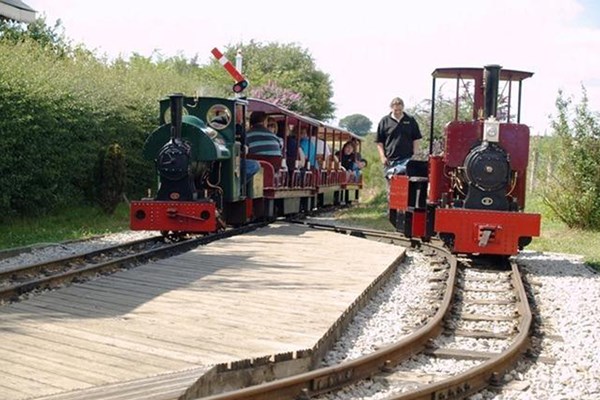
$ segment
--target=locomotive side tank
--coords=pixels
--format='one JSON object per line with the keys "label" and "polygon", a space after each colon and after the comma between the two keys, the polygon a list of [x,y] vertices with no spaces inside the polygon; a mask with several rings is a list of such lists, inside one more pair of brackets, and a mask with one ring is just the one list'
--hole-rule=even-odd
{"label": "locomotive side tank", "polygon": [[[455,120],[448,122],[443,131],[444,150],[442,154],[433,154],[433,133],[435,104],[432,100],[430,154],[427,162],[410,161],[406,176],[393,176],[390,186],[390,219],[397,229],[408,236],[427,240],[433,236],[439,236],[453,252],[471,254],[514,255],[540,233],[540,214],[523,213],[525,205],[526,181],[529,147],[529,128],[520,122],[521,84],[523,80],[534,75],[528,72],[503,70],[497,64],[480,68],[447,68],[434,70],[433,99],[436,91],[436,78],[457,79]],[[474,85],[472,121],[459,120],[459,87],[466,80],[472,80]],[[498,121],[498,88],[501,80],[508,86],[507,107],[503,121]],[[512,82],[519,82],[519,91],[516,123],[511,121]]]}

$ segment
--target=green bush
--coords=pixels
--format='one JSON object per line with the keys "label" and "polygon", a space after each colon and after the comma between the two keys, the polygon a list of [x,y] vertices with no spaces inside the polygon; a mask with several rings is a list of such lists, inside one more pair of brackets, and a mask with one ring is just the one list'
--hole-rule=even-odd
{"label": "green bush", "polygon": [[103,211],[109,214],[113,214],[121,200],[125,189],[126,171],[126,166],[124,153],[122,148],[117,144],[112,144],[101,154],[99,162],[99,175],[98,179],[99,187],[98,196],[99,204]]}
{"label": "green bush", "polygon": [[557,116],[552,123],[553,129],[553,137],[546,140],[546,150],[543,162],[545,168],[540,169],[543,173],[541,186],[544,202],[554,215],[571,228],[600,230],[600,123],[597,115],[588,108],[587,94],[583,88],[583,98],[580,104],[576,105],[573,113],[571,109],[571,100],[564,98],[561,91],[556,102],[557,110]]}
{"label": "green bush", "polygon": [[29,39],[18,41],[0,41],[0,155],[0,205],[4,212],[0,219],[16,215],[35,215],[61,207],[83,203],[95,203],[99,185],[94,171],[99,153],[113,143],[119,143],[127,157],[126,193],[133,198],[141,196],[147,188],[154,185],[154,166],[141,158],[142,146],[148,133],[155,128],[158,121],[158,99],[171,92],[194,93],[198,85],[197,73],[192,69],[184,73],[172,66],[169,60],[157,63],[147,58],[136,56],[127,61],[119,60],[112,63],[99,59],[84,49],[73,49],[68,55],[60,54]]}

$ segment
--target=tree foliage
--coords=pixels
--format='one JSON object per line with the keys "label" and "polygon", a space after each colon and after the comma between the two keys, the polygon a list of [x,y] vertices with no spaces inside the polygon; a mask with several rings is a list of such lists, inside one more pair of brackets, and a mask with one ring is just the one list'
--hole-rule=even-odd
{"label": "tree foliage", "polygon": [[[250,96],[268,91],[270,87],[275,86],[299,95],[297,99],[288,106],[292,110],[322,120],[328,120],[334,117],[335,107],[331,100],[333,94],[332,83],[329,75],[317,69],[314,60],[307,50],[302,48],[295,44],[270,43],[266,44],[251,41],[247,44],[240,43],[227,46],[224,53],[229,60],[233,62],[238,51],[243,55],[243,72],[250,82],[250,88],[248,92]],[[220,70],[219,75],[227,77],[225,86],[230,94],[231,78],[222,72],[222,67],[217,61],[213,61],[212,68]]]}
{"label": "tree foliage", "polygon": [[257,98],[268,101],[279,106],[290,109],[298,108],[298,106],[301,102],[303,96],[299,93],[292,90],[286,89],[272,81],[268,81],[265,85],[250,90],[251,96]]}
{"label": "tree foliage", "polygon": [[341,127],[346,129],[352,132],[360,135],[364,135],[371,131],[373,125],[371,120],[367,117],[361,114],[352,114],[341,119],[339,123]]}
{"label": "tree foliage", "polygon": [[28,24],[5,20],[0,19],[0,42],[2,42],[14,44],[30,40],[36,42],[39,46],[60,56],[65,56],[73,51],[72,45],[65,35],[61,20],[57,20],[53,26],[49,26],[46,22],[45,18],[41,17]]}
{"label": "tree foliage", "polygon": [[[444,129],[447,124],[455,119],[456,109],[455,97],[447,97],[442,90],[437,90],[435,101],[434,121],[433,128],[434,152],[441,152],[443,149],[443,137]],[[422,148],[428,149],[430,139],[429,132],[431,129],[431,99],[425,99],[415,106],[408,109],[407,112],[415,117],[419,125],[423,137],[422,144]],[[472,99],[470,95],[467,91],[462,91],[459,96],[458,114],[457,120],[472,120]]]}
{"label": "tree foliage", "polygon": [[557,113],[552,122],[552,129],[557,141],[547,173],[545,183],[542,187],[544,201],[558,218],[564,222],[570,227],[586,229],[600,229],[600,119],[597,113],[592,112],[589,108],[586,90],[582,87],[582,101],[573,108],[571,98],[566,98],[560,90],[555,104]]}

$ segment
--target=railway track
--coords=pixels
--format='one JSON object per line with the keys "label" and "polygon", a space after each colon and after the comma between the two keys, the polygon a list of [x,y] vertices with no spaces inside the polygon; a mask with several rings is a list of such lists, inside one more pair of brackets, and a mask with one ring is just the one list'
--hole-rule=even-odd
{"label": "railway track", "polygon": [[[403,383],[401,393],[390,394],[390,399],[430,399],[443,400],[464,398],[500,381],[504,370],[510,369],[528,347],[532,316],[518,266],[504,258],[491,265],[488,260],[483,267],[472,261],[468,262],[458,260],[443,248],[434,244],[423,244],[423,251],[440,256],[442,260],[432,267],[437,274],[436,285],[443,290],[436,313],[422,326],[398,342],[367,355],[336,365],[318,368],[308,372],[229,392],[214,394],[207,393],[206,388],[212,386],[201,379],[179,399],[309,399],[369,379],[385,379]],[[427,379],[415,379],[416,374],[403,366],[402,362],[415,357],[429,357],[479,361],[473,366],[453,376],[441,374],[427,374]],[[406,240],[397,235],[373,230],[298,221],[311,227],[357,236],[407,244]],[[443,343],[462,342],[457,338],[505,340],[500,352],[476,351],[465,348],[444,348]],[[506,332],[472,326],[483,321],[501,321],[512,325]],[[493,311],[489,314],[474,311],[482,307],[492,309],[496,307],[507,309],[508,313]],[[246,369],[252,369],[252,365],[245,365]],[[236,383],[228,382],[233,388]]]}
{"label": "railway track", "polygon": [[160,236],[137,240],[75,255],[28,265],[15,267],[0,271],[0,302],[8,302],[18,300],[20,296],[37,291],[55,288],[70,282],[79,281],[100,274],[109,274],[122,269],[134,266],[152,259],[157,259],[171,256],[188,250],[202,244],[244,233],[265,225],[264,223],[258,223],[239,228],[235,228],[214,234],[205,236],[193,237],[176,242],[168,243]]}

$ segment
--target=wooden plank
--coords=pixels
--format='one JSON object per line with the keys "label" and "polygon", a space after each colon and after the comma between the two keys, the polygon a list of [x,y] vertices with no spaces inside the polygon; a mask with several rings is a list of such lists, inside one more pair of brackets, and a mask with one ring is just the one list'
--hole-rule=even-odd
{"label": "wooden plank", "polygon": [[455,336],[463,337],[478,338],[501,339],[503,340],[508,339],[516,335],[513,334],[478,331],[457,330],[451,333]]}
{"label": "wooden plank", "polygon": [[512,293],[512,287],[500,288],[481,288],[468,286],[462,289],[465,292],[469,292],[488,293]]}
{"label": "wooden plank", "polygon": [[462,349],[450,349],[440,348],[442,349],[428,350],[425,353],[440,358],[460,359],[467,360],[487,360],[500,354],[496,352],[482,352],[470,350]]}
{"label": "wooden plank", "polygon": [[[47,366],[44,370],[48,372],[56,371],[64,366],[70,370],[73,375],[67,375],[68,377],[81,375],[81,380],[87,382],[87,379],[97,382],[96,376],[100,376],[103,379],[117,379],[129,372],[122,368],[118,368],[114,365],[104,364],[90,360],[87,358],[79,358],[75,356],[50,349],[44,350],[39,348],[37,343],[32,343],[22,336],[14,336],[8,346],[4,344],[0,344],[2,351],[2,356],[3,360],[19,365],[23,364],[30,367],[38,368],[37,360],[41,364],[44,360]],[[77,368],[71,368],[69,367],[77,364]],[[88,370],[89,374],[85,373]]]}
{"label": "wooden plank", "polygon": [[[84,366],[92,372],[97,370],[104,371],[107,376],[117,378],[128,375],[133,368],[137,373],[150,374],[154,374],[164,370],[164,367],[153,366],[143,362],[143,358],[141,359],[131,358],[104,353],[82,348],[75,348],[67,344],[49,340],[26,334],[24,335],[12,335],[11,345],[20,345],[24,348],[30,349],[32,356],[60,359],[69,364],[79,364]],[[19,357],[11,357],[7,355],[2,359],[7,360],[15,360]]]}
{"label": "wooden plank", "polygon": [[15,392],[29,396],[32,393],[40,392],[44,394],[50,393],[57,390],[56,386],[47,385],[32,379],[26,377],[22,377],[12,374],[11,371],[7,371],[7,373],[3,373],[1,383],[1,387],[8,388],[10,391]]}
{"label": "wooden plank", "polygon": [[23,327],[29,326],[38,329],[64,335],[69,337],[74,336],[83,339],[121,348],[132,349],[137,351],[154,355],[174,360],[185,361],[194,364],[202,363],[202,358],[195,354],[189,352],[189,348],[175,343],[167,342],[162,342],[148,338],[132,337],[123,330],[116,330],[112,332],[105,332],[99,333],[97,328],[89,324],[73,324],[67,325],[61,322],[61,318],[52,318],[51,320],[42,324],[33,320],[33,324],[22,322]]}
{"label": "wooden plank", "polygon": [[201,367],[188,370],[184,370],[171,373],[112,384],[110,384],[70,393],[65,393],[43,397],[37,400],[79,400],[83,399],[90,400],[128,400],[135,399],[146,400],[159,399],[163,400],[169,398],[176,399],[180,395],[201,376],[209,369],[205,367]]}
{"label": "wooden plank", "polygon": [[0,384],[0,393],[1,393],[8,398],[16,398],[14,399],[20,398],[24,398],[27,394],[22,391],[12,388],[8,387],[7,385],[3,385],[1,381]]}
{"label": "wooden plank", "polygon": [[514,316],[493,315],[473,314],[466,314],[464,313],[460,315],[460,319],[475,321],[516,321],[517,318]]}
{"label": "wooden plank", "polygon": [[165,367],[174,370],[184,369],[190,363],[169,360],[163,357],[153,356],[152,355],[125,348],[118,348],[75,337],[66,337],[63,335],[59,335],[52,332],[44,331],[33,328],[27,331],[27,335],[38,339],[47,341],[50,348],[55,343],[63,343],[71,347],[78,352],[82,350],[88,350],[121,358],[137,360],[138,363],[160,368],[164,370]]}
{"label": "wooden plank", "polygon": [[[173,335],[178,335],[180,344],[186,346],[186,352],[192,348],[201,349],[212,348],[216,350],[220,348],[218,344],[224,340],[233,343],[240,340],[249,344],[256,341],[255,345],[264,345],[263,339],[247,338],[252,333],[260,334],[265,331],[264,326],[259,326],[255,332],[248,330],[249,326],[237,321],[229,325],[219,317],[209,316],[210,320],[206,318],[202,320],[203,332],[209,332],[208,336],[205,334],[201,336],[193,332],[198,325],[198,321],[190,322],[189,318],[183,320],[188,324],[179,324],[178,326],[148,327],[148,323],[138,322],[137,317],[127,319],[126,323],[120,324],[120,328],[116,329],[121,337],[127,337],[134,341],[138,338],[144,342],[152,339],[157,346],[170,342]],[[86,325],[93,328],[94,332],[102,333],[108,323],[106,319],[91,321]],[[288,331],[290,338],[298,342],[301,338],[307,336],[297,329]],[[74,307],[56,303],[52,305],[54,311],[61,311],[77,309]],[[303,329],[309,325],[322,326],[317,317],[312,325],[308,320],[304,320]],[[282,324],[274,327],[269,332],[276,333],[280,331],[279,327],[286,327]],[[231,329],[238,328],[234,331],[230,330],[223,332],[219,331],[227,328]],[[78,312],[81,316],[85,316],[85,310]],[[305,340],[309,347],[313,340]],[[173,316],[170,314],[169,320],[174,323]],[[202,337],[202,342],[198,342],[198,337]],[[314,339],[314,334],[307,337]],[[191,336],[185,332],[192,332]],[[124,321],[115,321],[117,324]],[[210,323],[215,320],[215,324]]]}
{"label": "wooden plank", "polygon": [[[86,383],[73,377],[62,376],[51,371],[46,371],[40,368],[21,364],[19,364],[19,360],[8,361],[1,352],[2,356],[0,359],[0,370],[4,371],[8,374],[28,380],[34,379],[39,382],[51,388],[67,390],[80,387]],[[26,387],[31,389],[31,385],[27,384]]]}
{"label": "wooden plank", "polygon": [[516,304],[514,300],[506,299],[464,299],[461,301],[465,304],[482,305],[507,305]]}

